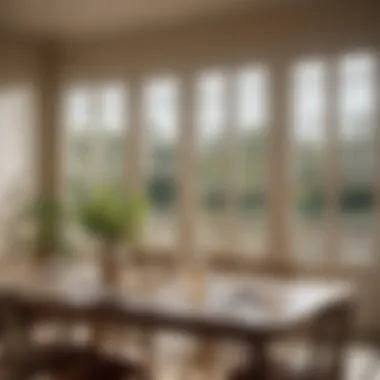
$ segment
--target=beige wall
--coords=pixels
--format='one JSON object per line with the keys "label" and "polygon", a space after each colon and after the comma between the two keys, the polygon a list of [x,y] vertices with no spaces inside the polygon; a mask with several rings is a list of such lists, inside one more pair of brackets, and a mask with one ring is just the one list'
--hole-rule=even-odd
{"label": "beige wall", "polygon": [[35,77],[37,61],[37,56],[33,44],[22,41],[6,35],[2,35],[0,31],[0,85],[6,84],[7,82],[14,83],[18,81],[22,82],[29,81],[33,81]]}
{"label": "beige wall", "polygon": [[0,34],[0,175],[0,255],[11,251],[11,246],[15,231],[15,226],[13,222],[15,214],[26,200],[34,191],[36,184],[36,145],[37,141],[36,130],[36,96],[37,92],[36,71],[37,64],[36,53],[33,46]]}
{"label": "beige wall", "polygon": [[[13,134],[12,142],[16,144],[15,149],[17,148],[16,135],[20,142],[19,149],[25,153],[28,164],[26,169],[31,176],[29,183],[33,182],[32,177],[35,177],[35,154],[36,140],[35,131],[37,112],[38,88],[38,77],[37,72],[38,62],[36,49],[32,44],[23,42],[17,39],[0,34],[0,92],[4,98],[9,98],[6,109],[1,118],[2,123],[1,128],[2,133],[6,133],[7,130]],[[0,138],[4,140],[7,134],[1,134]],[[12,129],[18,130],[18,132],[12,131]]]}
{"label": "beige wall", "polygon": [[[32,156],[30,160],[34,171],[30,174],[35,178],[35,188],[50,194],[57,191],[56,187],[59,181],[58,162],[59,148],[56,144],[56,131],[59,135],[60,111],[59,86],[60,55],[57,50],[49,44],[32,42],[0,35],[0,89],[23,87],[29,96],[29,120],[26,129],[28,142]],[[29,133],[32,129],[34,133]]]}
{"label": "beige wall", "polygon": [[339,7],[326,4],[331,2],[317,2],[303,6],[276,8],[278,10],[265,10],[243,14],[237,14],[211,21],[185,25],[181,27],[155,30],[139,33],[126,37],[102,41],[83,43],[78,42],[65,44],[65,73],[75,73],[105,75],[109,73],[141,72],[180,69],[188,67],[193,68],[208,66],[249,62],[255,60],[270,62],[277,57],[284,59],[311,55],[328,54],[333,55],[357,48],[380,46],[380,32],[377,17],[380,11],[380,6],[370,1],[356,2],[349,0]]}

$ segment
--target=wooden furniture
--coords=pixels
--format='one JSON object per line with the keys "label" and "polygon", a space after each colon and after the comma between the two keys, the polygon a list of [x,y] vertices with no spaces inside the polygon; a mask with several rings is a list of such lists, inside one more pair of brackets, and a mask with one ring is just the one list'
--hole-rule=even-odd
{"label": "wooden furniture", "polygon": [[[352,305],[346,302],[342,302],[330,308],[328,313],[322,313],[312,321],[309,331],[309,347],[305,347],[305,342],[302,342],[303,358],[296,360],[297,359],[294,351],[290,350],[290,355],[271,356],[271,362],[266,378],[274,379],[295,380],[342,380],[343,376],[343,372],[342,363],[344,362],[352,319]],[[235,370],[229,377],[230,380],[240,380],[259,379],[263,378],[260,367],[256,365],[256,359]]]}
{"label": "wooden furniture", "polygon": [[[255,373],[265,380],[270,377],[270,367],[268,349],[271,343],[303,327],[314,325],[321,318],[327,318],[335,314],[338,309],[353,309],[354,295],[349,285],[337,282],[321,282],[309,280],[283,280],[267,277],[243,278],[219,277],[208,277],[205,283],[204,293],[200,300],[186,290],[179,279],[161,291],[140,297],[118,291],[107,291],[95,285],[78,287],[74,282],[66,283],[58,281],[47,288],[42,288],[37,284],[0,284],[0,299],[12,299],[13,304],[22,307],[24,315],[30,315],[29,322],[55,319],[65,321],[86,321],[96,326],[106,324],[116,326],[137,326],[155,330],[170,330],[193,334],[209,339],[232,338],[244,342],[250,346],[252,351],[252,358],[249,362],[255,363]],[[340,370],[337,365],[336,371]]]}
{"label": "wooden furniture", "polygon": [[80,347],[68,344],[51,344],[35,346],[30,350],[14,355],[3,357],[1,361],[1,377],[10,380],[27,380],[39,375],[48,375],[55,380],[116,380],[143,379],[143,369],[134,363],[103,354],[92,348],[88,347]]}

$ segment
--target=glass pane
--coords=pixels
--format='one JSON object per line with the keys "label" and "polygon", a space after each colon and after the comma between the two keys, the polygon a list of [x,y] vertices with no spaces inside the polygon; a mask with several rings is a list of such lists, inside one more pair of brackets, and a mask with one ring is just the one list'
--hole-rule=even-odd
{"label": "glass pane", "polygon": [[175,219],[175,210],[177,202],[177,184],[176,179],[178,124],[178,84],[175,78],[169,77],[157,77],[148,82],[145,88],[145,111],[147,132],[144,136],[144,143],[146,143],[146,165],[145,172],[146,190],[149,202],[149,222],[147,227],[145,241],[155,247],[165,247],[174,245],[176,236]]}
{"label": "glass pane", "polygon": [[82,192],[89,188],[89,169],[91,158],[91,124],[90,115],[91,111],[90,107],[91,97],[91,93],[89,89],[77,86],[73,86],[67,92],[65,98],[64,116],[65,126],[65,136],[66,142],[64,150],[65,193],[68,199],[74,199]]}
{"label": "glass pane", "polygon": [[239,189],[238,202],[239,229],[241,236],[239,251],[249,256],[261,256],[264,252],[267,237],[266,222],[267,199],[266,201],[267,187],[266,181],[267,171],[268,102],[268,73],[263,67],[253,67],[240,70],[237,76],[237,112],[236,116],[237,128],[237,149],[238,161],[237,172]]}
{"label": "glass pane", "polygon": [[295,184],[294,188],[293,251],[299,260],[314,262],[323,260],[325,230],[323,225],[325,210],[325,154],[326,140],[324,119],[325,115],[325,91],[324,84],[325,66],[321,61],[302,62],[294,67],[293,76],[293,156],[294,160],[293,169]]}
{"label": "glass pane", "polygon": [[348,55],[342,60],[340,68],[341,78],[340,117],[340,134],[341,152],[340,175],[341,184],[340,201],[341,230],[342,236],[341,250],[342,260],[351,263],[369,263],[373,258],[373,246],[372,248],[374,229],[373,219],[374,205],[374,133],[375,127],[374,118],[375,104],[374,100],[375,82],[375,62],[372,55]]}
{"label": "glass pane", "polygon": [[225,116],[224,112],[225,78],[222,73],[216,72],[207,72],[201,74],[198,79],[196,91],[196,117],[197,131],[196,135],[197,143],[197,168],[196,181],[198,189],[199,199],[199,217],[196,223],[197,229],[197,244],[200,250],[207,252],[223,248],[223,218],[225,211],[225,157],[224,128]]}
{"label": "glass pane", "polygon": [[103,145],[104,151],[104,177],[108,184],[118,189],[124,188],[125,164],[125,152],[127,131],[126,112],[127,101],[125,87],[121,84],[115,83],[101,88],[101,98],[102,106],[101,111],[102,122],[101,120]]}

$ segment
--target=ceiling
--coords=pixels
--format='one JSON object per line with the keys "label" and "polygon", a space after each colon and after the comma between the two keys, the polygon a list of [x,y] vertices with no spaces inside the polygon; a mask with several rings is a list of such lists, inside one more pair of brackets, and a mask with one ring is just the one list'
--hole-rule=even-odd
{"label": "ceiling", "polygon": [[156,26],[167,25],[201,17],[222,14],[250,5],[259,3],[263,0],[0,0],[0,25],[8,31],[33,37],[58,38],[73,38],[97,36]]}

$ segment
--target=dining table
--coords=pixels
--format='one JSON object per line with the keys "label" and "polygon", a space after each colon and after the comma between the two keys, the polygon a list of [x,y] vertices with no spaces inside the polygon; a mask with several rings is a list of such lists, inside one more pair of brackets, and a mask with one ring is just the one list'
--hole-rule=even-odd
{"label": "dining table", "polygon": [[271,343],[311,324],[322,317],[343,309],[350,313],[355,306],[355,292],[351,284],[343,281],[323,280],[304,278],[281,278],[276,276],[262,275],[242,276],[234,275],[206,274],[202,281],[191,281],[180,276],[174,276],[162,286],[149,292],[126,291],[124,288],[106,287],[99,282],[96,276],[88,276],[66,272],[63,270],[48,280],[40,276],[15,276],[0,278],[0,311],[5,315],[7,335],[6,344],[10,347],[22,348],[27,346],[28,332],[34,323],[52,320],[58,320],[66,323],[77,322],[118,327],[138,327],[152,332],[175,331],[210,340],[231,338],[245,344],[249,347],[254,362],[262,380],[268,379],[270,363],[268,348]]}

